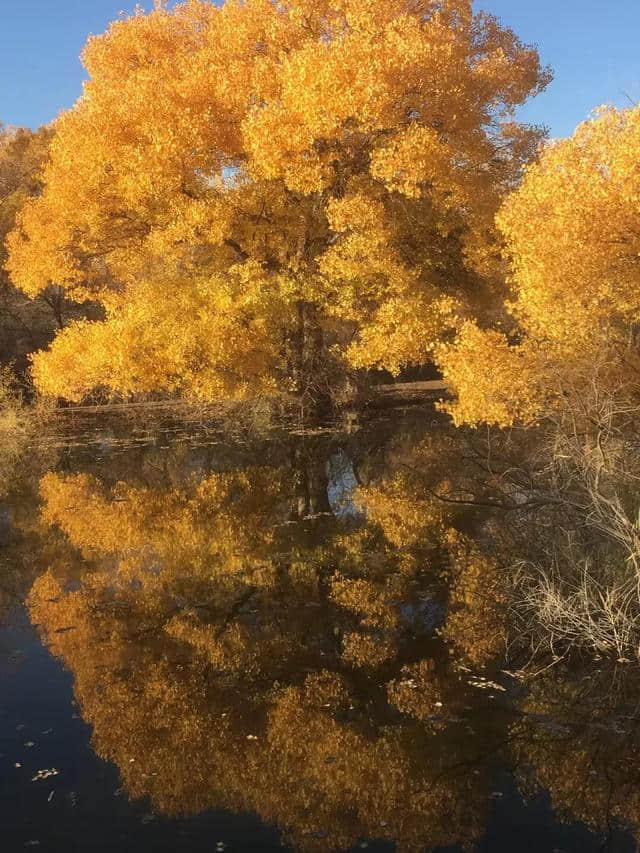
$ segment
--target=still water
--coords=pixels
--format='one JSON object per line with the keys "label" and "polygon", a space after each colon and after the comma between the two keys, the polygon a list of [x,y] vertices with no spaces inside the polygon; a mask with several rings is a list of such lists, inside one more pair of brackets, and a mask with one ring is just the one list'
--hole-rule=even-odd
{"label": "still water", "polygon": [[501,596],[496,564],[478,556],[473,541],[499,522],[483,509],[439,499],[465,457],[454,432],[423,411],[393,416],[347,434],[332,430],[233,441],[202,429],[138,432],[111,425],[56,439],[34,450],[0,512],[0,808],[3,851],[383,851],[635,851],[640,804],[638,692],[627,676],[591,665],[554,666],[530,678],[526,650],[514,648],[512,616]]}

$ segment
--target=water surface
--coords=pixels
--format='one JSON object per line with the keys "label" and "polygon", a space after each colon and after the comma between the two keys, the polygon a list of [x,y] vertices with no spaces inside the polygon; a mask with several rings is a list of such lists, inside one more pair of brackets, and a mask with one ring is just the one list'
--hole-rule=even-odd
{"label": "water surface", "polygon": [[635,824],[640,814],[637,693],[628,676],[592,665],[555,666],[532,680],[525,672],[526,653],[507,656],[514,625],[500,594],[499,569],[475,550],[474,540],[499,534],[501,519],[467,503],[442,502],[456,477],[470,478],[457,434],[431,415],[419,410],[410,417],[391,416],[346,434],[337,429],[232,441],[203,428],[131,432],[107,424],[49,442],[29,459],[1,511],[0,628],[0,778],[4,849],[54,851],[354,850],[635,851]]}

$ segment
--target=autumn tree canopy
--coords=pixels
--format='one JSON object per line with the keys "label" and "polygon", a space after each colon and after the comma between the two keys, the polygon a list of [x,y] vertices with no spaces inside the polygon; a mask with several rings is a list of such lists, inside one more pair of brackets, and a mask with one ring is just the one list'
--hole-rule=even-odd
{"label": "autumn tree canopy", "polygon": [[475,424],[484,421],[501,425],[534,420],[542,412],[577,394],[584,399],[584,389],[593,386],[595,364],[601,388],[619,395],[618,406],[629,409],[631,396],[638,403],[639,391],[637,384],[638,354],[637,324],[640,317],[640,219],[638,201],[640,194],[640,107],[627,110],[605,109],[577,129],[573,137],[548,145],[538,162],[529,167],[521,187],[507,198],[497,218],[512,262],[513,297],[509,306],[517,333],[510,337],[501,330],[483,329],[471,321],[463,325],[454,346],[440,352],[440,361],[459,398],[452,409],[456,421]]}
{"label": "autumn tree canopy", "polygon": [[53,131],[46,127],[33,131],[22,128],[0,127],[0,359],[5,363],[11,360],[18,361],[21,367],[26,366],[26,353],[50,344],[55,329],[61,329],[69,314],[78,313],[65,298],[62,288],[52,284],[40,291],[37,298],[32,300],[13,286],[5,267],[7,256],[6,238],[15,226],[17,215],[27,201],[40,195],[43,187],[42,175]]}
{"label": "autumn tree canopy", "polygon": [[24,207],[10,242],[9,270],[16,284],[33,297],[55,282],[73,299],[92,299],[104,307],[105,321],[73,323],[59,334],[50,350],[34,358],[33,374],[40,391],[76,400],[97,386],[128,394],[162,389],[207,398],[285,388],[302,392],[330,360],[338,366],[399,368],[425,362],[459,317],[473,316],[500,304],[502,273],[493,219],[503,197],[516,184],[543,132],[514,122],[514,109],[550,79],[536,53],[490,15],[473,13],[471,0],[306,0],[227,2],[223,6],[191,1],[122,20],[88,42],[83,56],[89,79],[77,104],[58,119],[42,196]]}
{"label": "autumn tree canopy", "polygon": [[[17,129],[0,127],[0,233],[3,239],[0,243],[0,258],[3,267],[6,260],[5,237],[13,228],[16,215],[26,200],[39,194],[42,187],[41,177],[47,155],[52,132],[45,128],[35,133],[21,128]],[[5,276],[4,269],[1,274]]]}

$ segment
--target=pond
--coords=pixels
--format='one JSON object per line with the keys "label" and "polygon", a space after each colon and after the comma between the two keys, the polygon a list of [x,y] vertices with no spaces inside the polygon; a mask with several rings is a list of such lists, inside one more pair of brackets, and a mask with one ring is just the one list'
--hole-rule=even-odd
{"label": "pond", "polygon": [[638,692],[631,678],[610,667],[561,662],[531,676],[527,649],[512,649],[513,617],[500,592],[499,565],[474,548],[476,538],[500,535],[500,516],[481,503],[441,497],[466,458],[455,432],[420,408],[410,415],[393,412],[358,429],[276,434],[259,439],[227,438],[203,427],[135,431],[107,423],[35,447],[0,511],[0,779],[4,851],[344,851],[348,850],[635,851],[640,792]]}

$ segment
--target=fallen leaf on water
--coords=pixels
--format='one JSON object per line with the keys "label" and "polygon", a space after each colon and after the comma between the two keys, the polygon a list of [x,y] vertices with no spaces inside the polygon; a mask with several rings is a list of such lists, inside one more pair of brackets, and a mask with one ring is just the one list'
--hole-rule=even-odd
{"label": "fallen leaf on water", "polygon": [[483,689],[492,689],[497,690],[502,692],[506,692],[506,688],[499,684],[493,681],[489,681],[482,677],[479,679],[469,679],[467,683],[472,686]]}
{"label": "fallen leaf on water", "polygon": [[54,768],[44,769],[38,770],[34,776],[32,777],[32,781],[36,781],[45,779],[59,774],[58,770]]}

